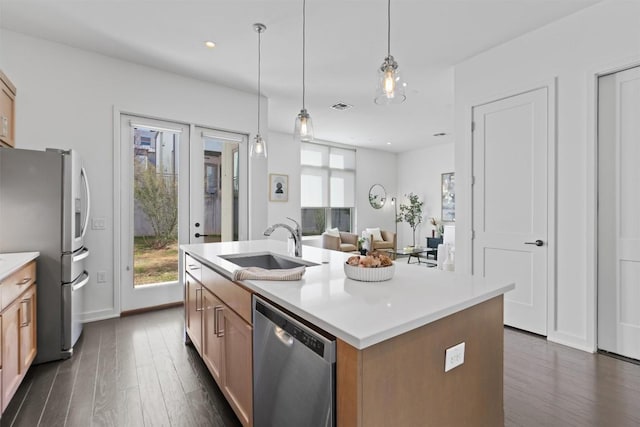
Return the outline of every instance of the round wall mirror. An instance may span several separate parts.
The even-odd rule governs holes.
[[[370,189],[369,194],[369,201],[371,206],[375,209],[379,209],[383,207],[386,201],[386,193],[385,189],[382,185],[378,184],[374,184]]]

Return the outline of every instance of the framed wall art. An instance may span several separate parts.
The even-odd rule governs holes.
[[[289,191],[288,182],[288,175],[278,174],[269,174],[269,200],[271,201],[284,202],[288,201],[288,195]]]
[[[455,221],[455,175],[452,171],[451,173],[445,173],[441,174],[441,186],[442,190],[441,203],[441,218],[443,222],[451,222]]]

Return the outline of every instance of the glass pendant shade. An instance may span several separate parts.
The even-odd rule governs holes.
[[[255,158],[267,158],[267,150],[266,141],[262,138],[260,134],[257,134],[250,146],[250,157]]]
[[[297,116],[295,121],[294,134],[294,138],[296,142],[313,142],[314,136],[313,125],[312,120],[306,109],[302,109]]]
[[[302,29],[302,90],[302,108],[296,117],[293,136],[295,142],[313,142],[314,138],[314,132],[311,118],[305,106],[305,78],[306,38],[306,0],[303,0]]]
[[[406,100],[405,89],[405,85],[401,78],[398,68],[397,62],[394,60],[393,56],[389,55],[380,67],[378,71],[378,83],[374,100],[377,105],[398,104]]]

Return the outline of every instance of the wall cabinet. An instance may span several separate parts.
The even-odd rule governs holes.
[[[0,70],[0,145],[15,147],[15,106],[16,88],[4,74]]]
[[[252,337],[251,310],[251,293],[240,285],[229,280],[186,254],[185,259],[185,320],[187,333],[226,398],[243,425],[248,426],[253,425],[252,406]]]
[[[1,300],[1,307],[0,318],[2,335],[1,336],[2,349],[1,354],[1,384],[2,392],[1,407],[3,413],[27,372],[37,353],[36,305],[35,262],[31,262],[13,274],[0,281]]]

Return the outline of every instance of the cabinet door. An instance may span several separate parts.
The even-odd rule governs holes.
[[[236,409],[236,413],[244,425],[252,425],[252,327],[230,309],[226,308],[223,311],[224,361],[223,383],[225,392],[230,400],[230,404]]]
[[[20,370],[19,340],[20,338],[20,299],[5,309],[2,315],[2,360],[3,364],[2,375],[2,411],[4,411],[18,387],[21,379]]]
[[[186,274],[186,303],[185,307],[186,311],[186,326],[187,332],[193,344],[201,354],[202,330],[202,293],[203,289],[200,283],[193,279],[190,275]]]
[[[32,285],[28,291],[18,300],[20,309],[20,373],[23,377],[36,356],[37,345],[36,324],[36,286]]]
[[[222,302],[206,289],[202,290],[203,300],[203,344],[202,348],[203,352],[203,358],[213,376],[218,384],[220,383],[222,360],[223,336],[223,317],[222,319],[223,306]]]
[[[0,71],[0,141],[11,147],[15,146],[15,132],[14,128],[15,120],[15,88],[8,80],[4,74]]]

